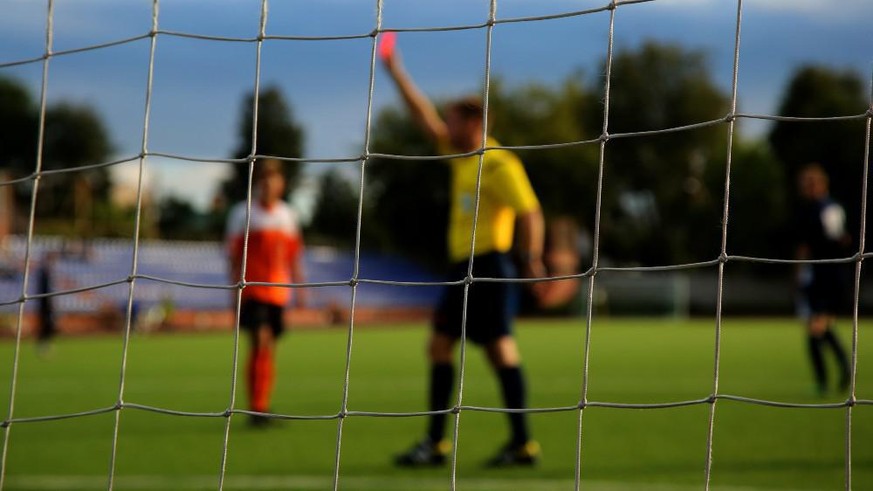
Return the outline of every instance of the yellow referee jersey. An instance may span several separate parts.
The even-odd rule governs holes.
[[[476,237],[474,255],[492,252],[508,252],[512,246],[516,215],[537,209],[539,204],[520,159],[509,150],[486,150],[484,156]],[[451,200],[448,235],[448,249],[450,261],[454,262],[466,260],[469,256],[475,205],[479,157],[473,156],[453,158],[448,161],[451,169]],[[446,144],[441,144],[439,149],[442,154],[459,153]],[[499,146],[498,141],[488,137],[487,147]]]

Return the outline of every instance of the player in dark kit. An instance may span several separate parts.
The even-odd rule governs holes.
[[[44,296],[39,299],[38,306],[39,330],[37,334],[37,350],[40,355],[46,355],[50,352],[51,342],[55,336],[57,330],[54,305],[54,299],[50,296]],[[37,293],[43,295],[48,295],[52,293],[53,289],[53,271],[57,257],[57,253],[53,251],[49,251],[44,256],[37,275]]]
[[[799,264],[798,273],[799,283],[809,311],[807,326],[809,354],[813,367],[817,392],[822,395],[827,391],[828,380],[824,358],[824,350],[827,346],[832,350],[840,366],[840,389],[847,390],[850,380],[850,369],[847,355],[834,331],[836,315],[844,305],[847,297],[848,266],[841,263]],[[819,164],[811,163],[801,168],[798,177],[798,188],[803,204],[797,215],[797,259],[808,260],[830,259],[850,256],[851,239],[845,229],[845,213],[843,207],[830,197],[828,176]]]

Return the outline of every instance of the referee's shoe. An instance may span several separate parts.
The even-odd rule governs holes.
[[[494,468],[505,467],[515,467],[534,466],[538,461],[541,454],[541,448],[538,442],[530,440],[524,443],[509,443],[502,448],[495,456],[486,462],[486,466]]]
[[[445,464],[447,456],[451,450],[451,443],[447,440],[441,440],[437,442],[432,442],[429,438],[425,438],[407,451],[395,457],[395,464],[404,467],[415,467],[438,466]]]

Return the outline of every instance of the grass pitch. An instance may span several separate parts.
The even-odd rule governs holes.
[[[165,415],[134,408],[121,410],[114,489],[145,490],[218,489],[226,419],[220,415],[230,405],[234,347],[232,334],[228,333],[132,336],[129,347],[123,402],[183,412],[209,412],[215,417]],[[286,421],[266,430],[249,429],[243,416],[232,417],[223,489],[244,490],[333,490],[338,420],[342,403],[348,338],[345,329],[292,331],[280,342],[278,377],[273,409],[276,413],[313,418]],[[849,411],[844,407],[826,409],[769,407],[722,399],[716,403],[711,489],[845,489],[847,429],[850,425],[852,488],[873,490],[873,405],[859,404]],[[596,319],[591,330],[587,397],[589,401],[640,404],[701,400],[714,392],[715,320]],[[710,404],[705,403],[675,408],[649,409],[586,408],[582,417],[581,477],[583,489],[604,490],[642,489],[681,490],[703,489]],[[61,420],[12,424],[9,428],[4,490],[107,489],[116,411]],[[725,319],[722,328],[718,393],[779,402],[809,404],[845,401],[845,394],[814,397],[802,326],[795,320]],[[16,419],[73,413],[113,407],[119,395],[122,346],[120,337],[59,339],[50,358],[39,359],[29,341],[23,342],[14,408]],[[460,416],[456,486],[458,490],[573,489],[580,413],[575,410],[534,413],[530,418],[532,431],[545,450],[541,465],[533,469],[487,470],[481,463],[507,439],[506,415],[465,409]],[[425,325],[357,329],[352,342],[347,409],[390,414],[425,410]],[[426,424],[425,417],[348,416],[342,424],[339,488],[345,490],[445,490],[451,487],[450,468],[412,470],[393,468],[390,458],[420,437]],[[585,325],[583,320],[519,321],[517,332],[525,363],[531,408],[576,407],[582,392]],[[478,348],[469,346],[462,404],[475,407],[501,407],[496,385]],[[868,335],[870,324],[862,322],[859,332],[856,398],[873,400],[873,344]],[[0,397],[9,402],[13,343],[0,343]],[[850,322],[842,321],[838,332],[850,350]],[[236,407],[245,407],[245,388],[238,377]],[[243,367],[246,344],[242,339],[239,363]]]

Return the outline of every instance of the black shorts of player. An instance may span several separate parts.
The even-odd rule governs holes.
[[[39,310],[40,328],[37,336],[39,340],[50,340],[56,333],[56,321],[53,309],[49,300],[44,298],[42,298]]]
[[[805,287],[804,291],[811,312],[817,314],[833,314],[842,313],[848,304],[847,288],[848,276],[848,271],[842,264],[818,264],[813,267],[812,281]]]
[[[241,328],[251,332],[254,332],[266,323],[272,331],[273,335],[277,338],[281,336],[284,331],[284,324],[283,320],[284,308],[283,306],[265,303],[255,300],[243,300],[240,312],[240,324]]]
[[[517,307],[517,285],[509,282],[481,282],[475,281],[470,286],[467,307],[466,335],[469,340],[480,345],[486,344],[512,332],[512,323]],[[456,339],[461,338],[464,301],[464,285],[454,285],[446,287],[435,312],[434,321],[435,331]],[[505,253],[489,253],[474,257],[473,278],[511,278],[516,276],[515,267],[509,255]],[[467,276],[468,262],[464,262],[453,264],[449,279],[455,281]]]

